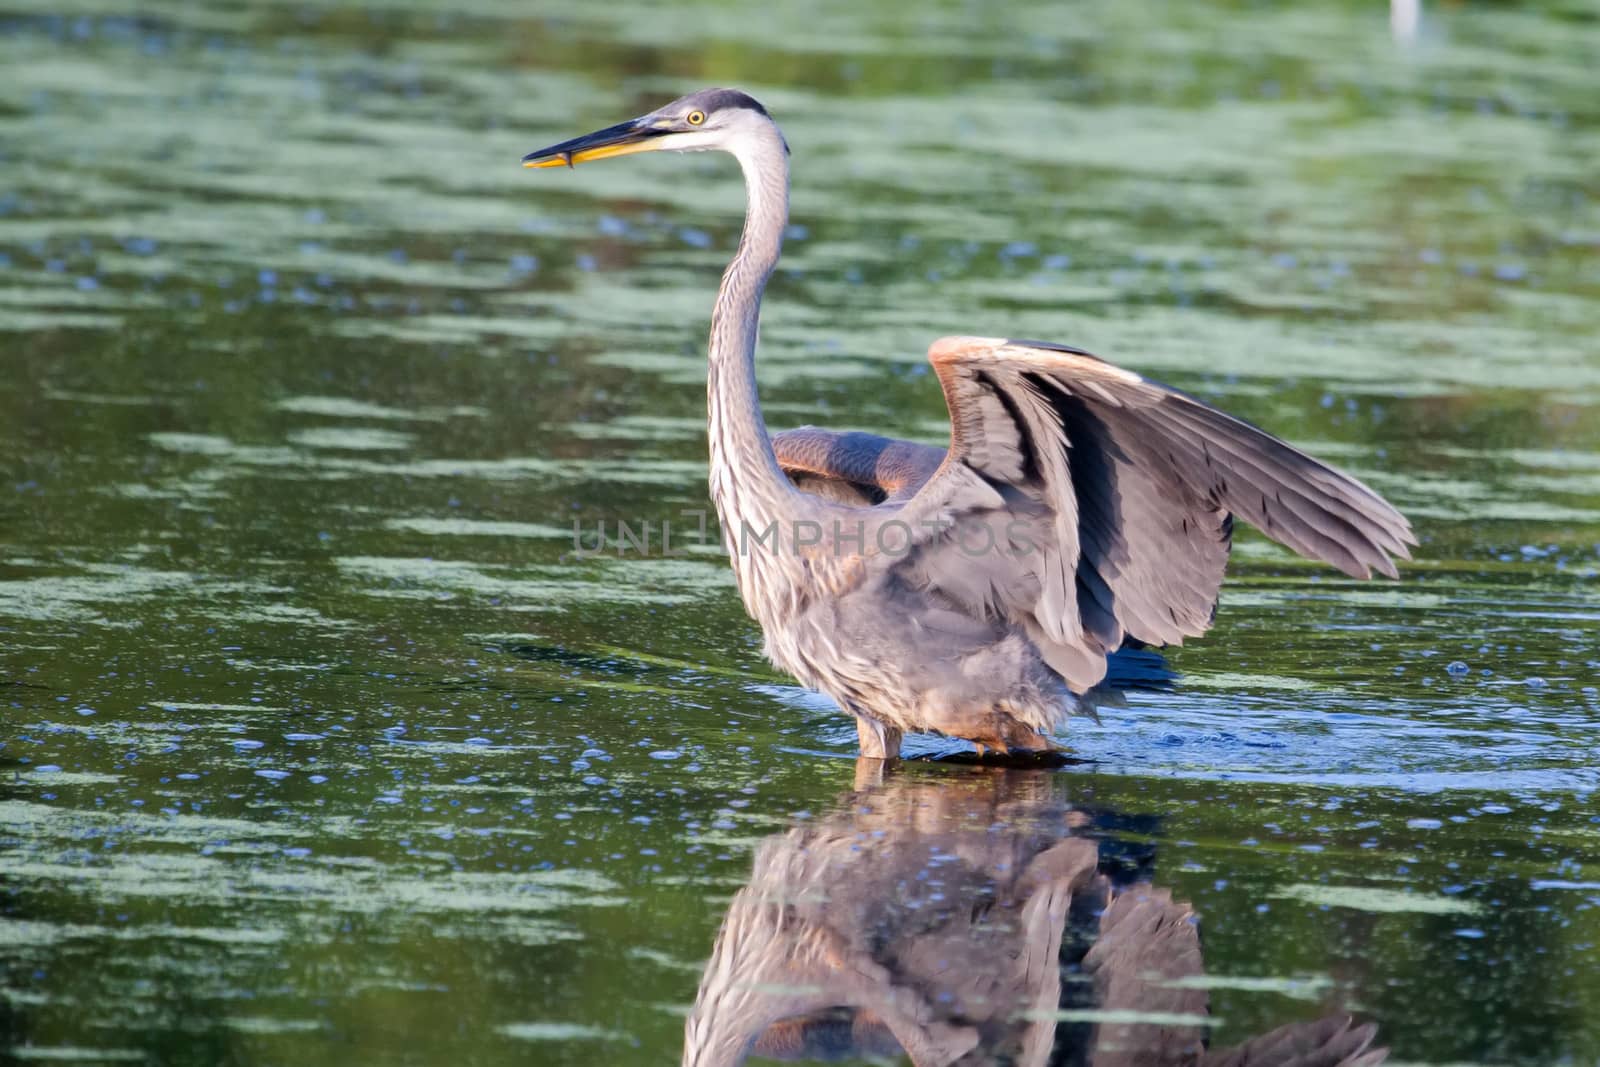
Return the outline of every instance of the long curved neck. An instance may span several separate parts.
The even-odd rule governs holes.
[[[708,389],[708,432],[710,452],[710,489],[743,589],[746,575],[738,549],[745,525],[758,533],[774,522],[787,525],[795,511],[795,493],[777,461],[759,405],[754,362],[761,300],[766,283],[777,263],[788,212],[788,169],[786,149],[775,127],[768,125],[742,136],[730,149],[742,166],[747,188],[747,214],[740,244],[723,277],[713,313],[709,352]]]

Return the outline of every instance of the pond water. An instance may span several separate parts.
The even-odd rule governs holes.
[[[1371,1024],[1396,1063],[1595,1063],[1600,1054],[1600,206],[1600,23],[1588,1],[1431,6],[1408,47],[1377,4],[715,3],[226,3],[0,0],[0,1051],[0,1059],[132,1063],[726,1063],[794,1058],[879,1063],[1111,1062],[1187,1062],[1289,1025]],[[521,154],[711,84],[739,84],[770,106],[794,148],[794,222],[765,313],[760,378],[773,427],[813,422],[942,441],[946,414],[923,353],[946,332],[1026,336],[1073,342],[1219,403],[1360,474],[1412,518],[1422,544],[1400,582],[1355,583],[1241,532],[1215,631],[1169,656],[1176,678],[1071,724],[1075,765],[1049,773],[913,759],[883,779],[855,766],[852,724],[764,664],[722,558],[707,549],[575,555],[572,531],[625,521],[691,529],[705,504],[704,344],[713,287],[738,233],[743,190],[727,158],[662,156],[527,173]],[[1110,919],[1138,906],[1142,932],[1110,963]]]

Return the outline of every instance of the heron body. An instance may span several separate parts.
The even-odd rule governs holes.
[[[1329,562],[1351,576],[1390,575],[1415,541],[1406,520],[1370,488],[1269,435],[1189,396],[1065,345],[979,337],[946,337],[928,352],[952,417],[950,449],[806,427],[772,438],[761,415],[754,363],[761,298],[778,258],[788,215],[788,147],[762,105],[735,89],[692,93],[640,118],[527,155],[526,166],[551,167],[646,151],[724,151],[736,156],[745,177],[748,209],[740,244],[722,279],[712,317],[708,364],[710,488],[744,604],[763,629],[767,657],[803,683],[828,695],[857,720],[863,755],[893,757],[905,732],[938,732],[1003,752],[1042,749],[1126,641],[1173,645],[1210,627],[1236,514],[1302,555]]]

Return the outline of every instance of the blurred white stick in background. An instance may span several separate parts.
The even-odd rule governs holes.
[[[1394,39],[1401,43],[1411,43],[1416,37],[1421,23],[1421,0],[1390,0],[1391,9],[1390,14],[1391,31]]]

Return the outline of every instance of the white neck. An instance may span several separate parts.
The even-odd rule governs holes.
[[[723,277],[713,313],[708,366],[708,426],[711,492],[745,603],[753,615],[788,599],[779,576],[781,568],[768,565],[791,553],[789,528],[802,508],[798,496],[778,464],[759,406],[754,363],[761,297],[778,260],[788,212],[788,156],[780,134],[770,120],[754,115],[720,145],[739,160],[747,186],[747,215],[740,244]],[[752,538],[778,523],[779,538],[776,550],[754,545]]]

